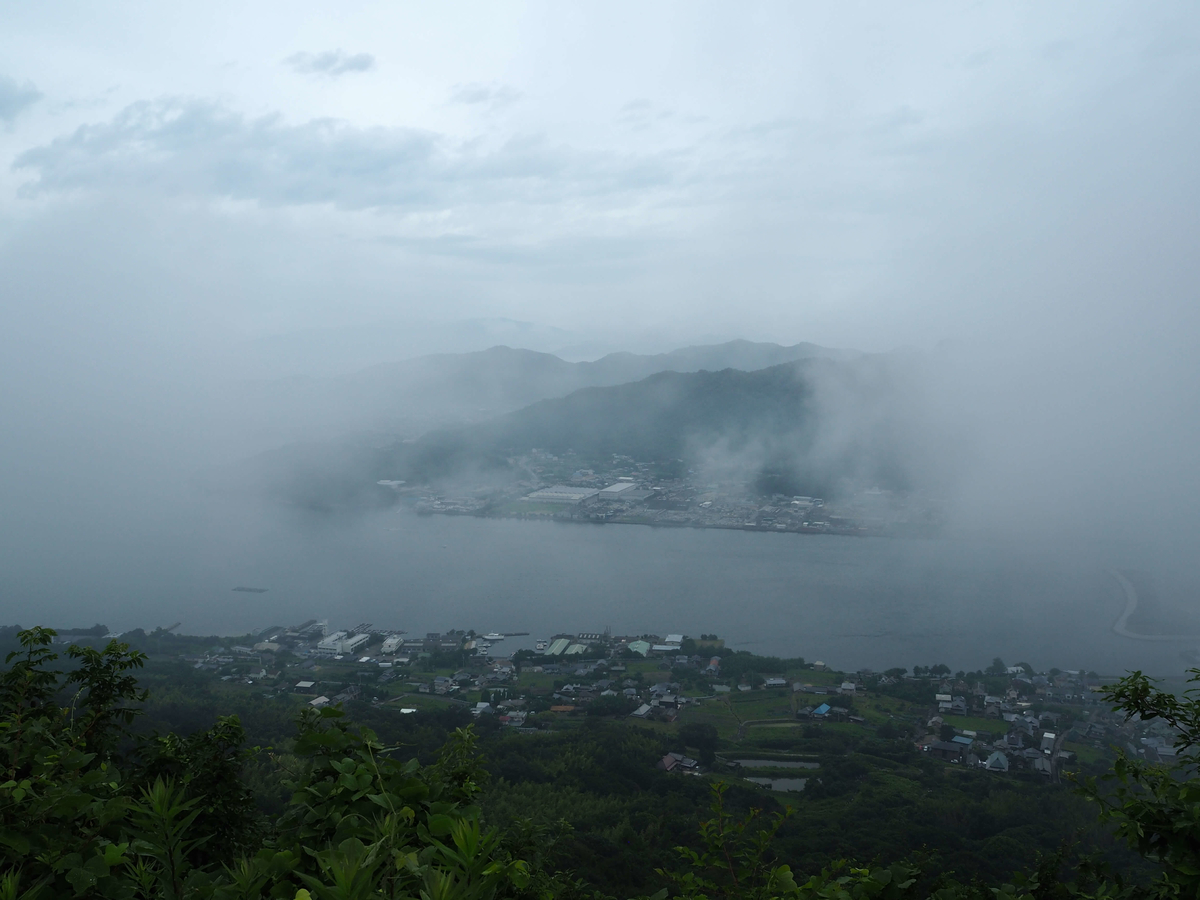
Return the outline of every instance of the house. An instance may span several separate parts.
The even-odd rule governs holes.
[[[813,709],[811,714],[813,718],[822,718],[828,715],[832,709],[828,704],[824,703]]]
[[[988,758],[984,765],[985,770],[993,772],[1008,772],[1009,768],[1008,758],[1005,754],[996,749]]]
[[[649,642],[642,640],[638,640],[628,643],[627,648],[631,651],[637,653],[642,656],[647,656],[651,649],[651,645]]]
[[[297,693],[312,693],[315,686],[316,682],[303,680],[296,683],[293,690]]]
[[[853,682],[847,681],[840,684],[839,693],[852,695],[856,693],[856,684]]]
[[[784,688],[788,685],[786,679],[779,677],[765,678],[764,687],[767,688]]]
[[[929,748],[929,752],[937,758],[949,761],[958,761],[962,759],[965,754],[966,748],[963,744],[954,742],[936,741]]]
[[[474,708],[470,710],[471,715],[478,717],[483,714],[490,714],[494,713],[494,709],[490,703],[481,701],[476,703]]]
[[[308,705],[314,708],[320,708],[326,706],[330,703],[330,698],[323,696],[319,696],[308,702]]]
[[[657,764],[658,768],[670,773],[696,774],[699,770],[699,762],[680,753],[672,752],[663,757]]]
[[[355,699],[359,696],[360,690],[359,685],[350,685],[334,696],[333,701],[338,703],[347,702]]]

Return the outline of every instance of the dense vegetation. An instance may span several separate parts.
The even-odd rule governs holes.
[[[365,704],[303,711],[293,727],[276,708],[243,695],[219,696],[181,670],[154,667],[143,683],[144,654],[114,641],[102,649],[72,647],[63,661],[51,651],[51,630],[23,631],[0,681],[0,845],[5,849],[0,897],[194,897],[439,898],[648,896],[958,898],[1011,897],[1194,897],[1200,887],[1200,788],[1188,752],[1200,738],[1200,702],[1164,694],[1136,674],[1109,691],[1109,698],[1129,715],[1163,719],[1177,729],[1183,762],[1171,770],[1122,755],[1108,781],[1084,783],[1078,800],[1068,787],[973,777],[913,752],[909,743],[834,729],[806,729],[799,742],[820,759],[820,776],[792,810],[726,779],[669,776],[652,765],[667,747],[683,745],[711,758],[716,731],[692,724],[672,735],[586,715],[575,728],[531,736],[465,727],[465,712],[402,716]],[[1125,876],[1107,875],[1056,839],[1065,824],[1088,851],[1100,850]],[[1147,864],[1122,857],[1083,806],[1089,800]],[[271,741],[272,749],[249,748],[242,717],[229,714],[233,696],[256,741]],[[1030,847],[1050,847],[1031,859]]]

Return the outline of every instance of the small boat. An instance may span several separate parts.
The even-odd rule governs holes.
[[[490,641],[498,641],[504,639],[505,635],[495,632],[484,635],[484,639]]]
[[[536,643],[536,652],[544,652],[548,646],[548,642],[545,640],[538,640]]]

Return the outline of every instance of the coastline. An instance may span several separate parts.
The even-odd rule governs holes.
[[[1110,568],[1109,573],[1120,585],[1126,597],[1126,607],[1112,627],[1113,632],[1120,636],[1136,640],[1165,642],[1174,641],[1200,641],[1200,635],[1174,635],[1146,634],[1130,631],[1127,626],[1127,622],[1138,606],[1138,598],[1136,590],[1130,581],[1118,571]]]

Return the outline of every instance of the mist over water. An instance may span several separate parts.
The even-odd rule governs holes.
[[[1126,604],[1109,568],[1154,569],[1154,617],[1173,609],[1177,628],[1185,619],[1189,572],[1168,568],[1152,548],[1129,543],[1103,546],[1075,541],[863,538],[417,516],[406,510],[319,515],[179,492],[179,501],[153,518],[117,511],[107,519],[67,518],[5,545],[0,558],[0,584],[6,617],[68,627],[101,621],[117,630],[180,624],[185,633],[234,634],[316,618],[347,628],[361,622],[418,633],[456,628],[531,632],[501,646],[510,651],[552,633],[613,629],[614,633],[719,632],[734,648],[824,661],[839,668],[929,665],[939,662],[968,670],[987,665],[995,655],[1041,667],[1086,668],[1112,674],[1132,667],[1170,675],[1186,667],[1179,652],[1200,642],[1148,642],[1119,637],[1111,629]],[[236,586],[266,587],[263,595],[234,592]],[[1153,630],[1156,622],[1143,611],[1142,628]]]

